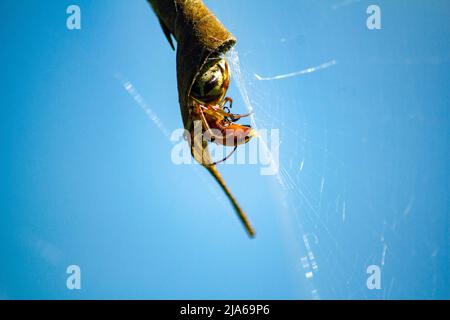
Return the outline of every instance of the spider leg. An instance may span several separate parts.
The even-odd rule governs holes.
[[[218,140],[223,139],[223,137],[215,135],[211,129],[209,125],[207,120],[206,119],[205,115],[202,109],[200,107],[200,112],[203,124],[206,129],[205,131],[208,131],[211,137],[213,137]]]
[[[244,117],[247,117],[254,113],[253,112],[245,114],[239,114],[227,113],[224,111],[219,109],[217,112],[218,113],[223,116],[228,118],[233,122],[234,122]]]
[[[239,120],[240,118],[247,117],[253,114],[253,112],[249,112],[251,113],[243,114],[231,114],[230,118],[232,122],[235,122]]]
[[[237,145],[235,145],[233,150],[225,157],[222,160],[214,162],[215,163],[209,164],[206,166],[211,166],[221,163],[225,161],[236,151],[237,147]]]
[[[228,97],[225,97],[219,107],[222,109],[227,108],[230,110],[232,109],[233,102],[232,98]],[[229,105],[228,107],[225,106],[228,101]]]
[[[215,139],[220,139],[223,137],[219,137],[215,135],[214,135],[210,128],[202,109],[200,107],[200,112],[202,119],[202,121],[204,125],[210,133],[212,137],[217,138]],[[233,150],[225,157],[222,159],[218,161],[216,161],[210,164],[205,165],[207,166],[213,166],[217,164],[221,163],[225,161],[236,151],[237,147],[237,145],[235,145]]]
[[[217,111],[221,109],[214,109],[213,107],[209,106],[202,106],[202,111],[203,113],[208,115],[213,118],[220,121],[224,121],[225,120],[225,116],[224,116],[219,112]]]
[[[205,108],[212,110],[216,113],[231,120],[233,122],[234,122],[244,117],[250,116],[253,112],[246,114],[235,114],[228,112],[224,110],[225,108],[229,111],[232,107],[232,99],[228,97],[225,97],[223,101],[218,107],[208,106]],[[230,103],[229,107],[225,106],[228,101]]]

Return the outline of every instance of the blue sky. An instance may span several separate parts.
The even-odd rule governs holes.
[[[220,171],[257,229],[257,238],[249,240],[226,199],[205,170],[194,165],[174,165],[171,159],[172,144],[123,86],[123,78],[130,82],[169,133],[181,126],[176,86],[175,57],[146,1],[2,1],[0,8],[4,16],[0,35],[2,42],[0,157],[0,299],[73,299],[118,298],[133,299],[232,298],[263,299],[449,299],[449,124],[450,4],[446,1],[376,1],[381,10],[382,30],[368,30],[366,25],[368,1],[299,1],[217,0],[205,2],[236,37],[242,80],[233,78],[229,94],[235,100],[235,112],[245,112],[245,102],[238,88],[246,89],[259,128],[280,130],[280,171],[278,176],[262,176],[258,165],[221,165]],[[82,30],[66,29],[66,8],[73,3],[81,7]],[[73,263],[81,267],[82,290],[66,289],[66,268]],[[381,290],[368,290],[366,268],[374,264],[381,268]],[[263,81],[254,76],[273,77],[330,63],[328,67],[284,79]]]

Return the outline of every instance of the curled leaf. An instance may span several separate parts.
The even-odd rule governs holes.
[[[236,39],[204,4],[202,0],[148,0],[154,11],[158,17],[164,33],[173,49],[172,35],[177,43],[176,55],[177,65],[177,81],[180,109],[184,127],[190,134],[189,140],[192,156],[210,172],[228,197],[249,235],[254,237],[254,232],[244,212],[228,188],[211,159],[207,143],[202,136],[194,134],[194,118],[190,113],[192,109],[191,89],[198,76],[202,74],[209,61],[223,55],[236,44]]]

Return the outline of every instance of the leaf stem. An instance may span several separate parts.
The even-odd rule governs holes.
[[[220,174],[217,169],[215,165],[207,165],[203,167],[205,167],[211,174],[218,183],[227,196],[231,202],[240,220],[244,226],[249,236],[252,238],[255,236],[255,232],[247,216],[234,197]]]

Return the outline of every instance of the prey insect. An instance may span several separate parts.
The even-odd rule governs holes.
[[[204,72],[200,74],[194,83],[191,90],[192,106],[190,114],[194,121],[197,120],[201,121],[205,137],[210,141],[223,146],[233,146],[234,148],[226,157],[208,165],[214,165],[222,162],[228,159],[236,150],[238,145],[247,143],[252,137],[256,136],[255,131],[248,125],[237,124],[236,122],[242,118],[249,116],[251,114],[235,114],[231,112],[233,101],[230,97],[225,97],[229,86],[230,77],[228,63],[224,57],[219,59],[215,59],[203,68]]]
[[[244,225],[249,235],[254,237],[254,231],[246,215],[228,188],[223,179],[217,170],[215,165],[228,159],[235,151],[239,145],[249,142],[251,138],[256,136],[256,132],[248,125],[236,124],[237,121],[250,115],[251,114],[235,114],[231,112],[233,102],[231,98],[226,96],[229,85],[230,77],[228,64],[225,58],[222,57],[211,61],[204,67],[196,79],[191,89],[190,99],[191,99],[189,114],[193,122],[200,121],[202,125],[202,130],[203,136],[209,141],[221,145],[234,147],[232,151],[225,157],[218,161],[206,163],[201,162],[215,178],[232,203],[241,221]],[[194,158],[198,159],[195,154],[195,148],[191,148]]]

